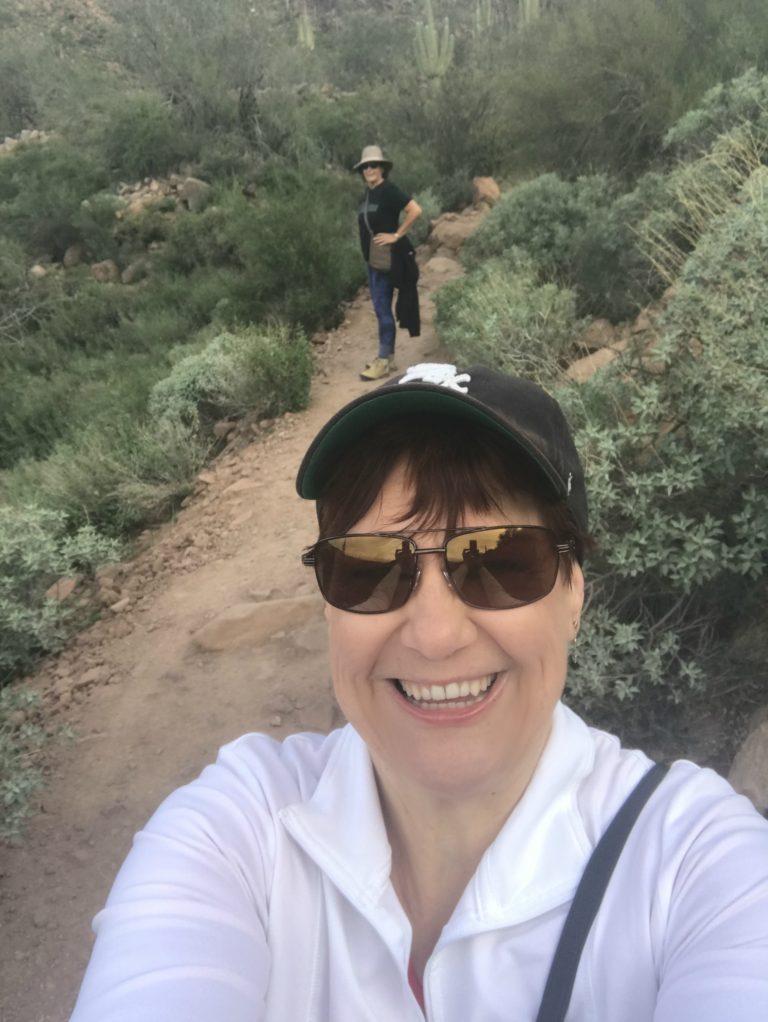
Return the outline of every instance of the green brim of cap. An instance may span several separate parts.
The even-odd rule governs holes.
[[[304,456],[297,475],[296,488],[300,496],[306,499],[316,500],[322,495],[323,485],[353,441],[379,423],[407,414],[433,412],[450,416],[490,428],[511,442],[539,468],[553,488],[555,496],[565,497],[566,492],[563,480],[549,461],[523,434],[511,429],[509,425],[482,407],[469,395],[453,392],[441,386],[410,384],[404,387],[389,388],[365,395],[341,409],[317,435]]]

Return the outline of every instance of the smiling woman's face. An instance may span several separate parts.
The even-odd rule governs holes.
[[[574,638],[583,600],[583,575],[576,564],[569,584],[560,573],[552,591],[536,603],[510,610],[481,610],[464,605],[444,578],[438,553],[420,556],[421,579],[403,608],[380,614],[358,614],[326,607],[334,690],[342,711],[367,743],[377,772],[390,784],[415,785],[440,797],[480,797],[527,784],[549,735],[552,714],[565,684],[568,644]],[[406,519],[411,493],[403,467],[394,469],[376,502],[349,532],[408,531],[421,523]],[[501,502],[502,512],[468,513],[459,525],[543,524],[534,502],[521,497]],[[418,534],[420,547],[433,547],[443,542],[439,528],[432,534]],[[436,701],[460,704],[435,709]],[[442,696],[445,688],[446,700],[424,699],[426,695]]]
[[[369,188],[374,188],[383,182],[384,178],[382,166],[379,164],[369,164],[364,167],[362,171],[364,181]]]

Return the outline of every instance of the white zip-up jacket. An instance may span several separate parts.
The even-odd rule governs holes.
[[[407,982],[411,929],[390,882],[390,852],[367,748],[351,726],[326,736],[300,733],[280,743],[264,735],[247,735],[225,748],[198,780],[171,795],[136,838],[103,911],[94,920],[97,942],[71,1022],[419,1022],[424,1019]],[[765,1022],[768,1017],[768,824],[714,772],[678,761],[649,801],[626,844],[585,947],[567,1017],[570,1022]],[[429,959],[423,978],[427,1018],[433,1022],[534,1022],[555,946],[572,897],[591,852],[624,799],[650,765],[643,753],[623,750],[615,738],[588,728],[576,715],[559,705],[548,744],[529,787],[479,865]]]

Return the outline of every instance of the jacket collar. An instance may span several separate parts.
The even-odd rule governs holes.
[[[576,804],[579,782],[590,772],[594,761],[594,743],[587,726],[562,704],[554,711],[552,732],[530,784],[493,844],[488,848],[444,932],[444,939],[525,921],[571,899],[592,849]],[[384,909],[392,909],[394,894],[390,883],[391,853],[381,811],[373,769],[365,744],[350,725],[346,725],[310,799],[283,809],[279,815],[285,828],[322,871],[355,906],[372,918]]]

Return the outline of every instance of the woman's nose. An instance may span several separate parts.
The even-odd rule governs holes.
[[[405,622],[402,629],[401,638],[405,645],[417,651],[430,660],[444,659],[472,642],[476,635],[476,627],[469,613],[470,609],[461,601],[443,573],[443,557],[439,554],[420,555],[420,574],[416,588],[405,605]]]

